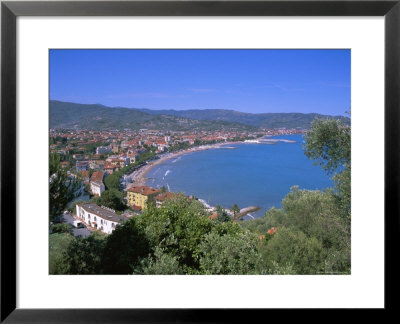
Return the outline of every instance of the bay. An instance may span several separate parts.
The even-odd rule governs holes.
[[[307,189],[311,190],[322,189],[333,186],[333,182],[322,169],[305,156],[302,148],[303,140],[302,135],[273,136],[272,139],[282,139],[296,141],[295,143],[279,142],[273,145],[248,143],[242,143],[230,145],[225,145],[236,149],[221,148],[195,152],[183,155],[166,161],[152,168],[147,175],[147,185],[157,188],[166,187],[172,192],[182,192],[188,195],[192,195],[204,200],[211,206],[221,205],[222,207],[229,208],[235,203],[241,208],[249,206],[257,206],[261,208],[258,212],[250,213],[254,218],[263,217],[265,211],[273,207],[280,208],[282,199],[289,193],[291,187],[297,185],[301,189]]]

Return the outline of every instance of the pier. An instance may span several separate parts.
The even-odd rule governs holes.
[[[236,214],[233,218],[234,220],[238,220],[243,217],[247,215],[249,213],[254,212],[260,210],[260,207],[254,206],[250,206],[245,208],[244,208],[240,210],[240,212]]]

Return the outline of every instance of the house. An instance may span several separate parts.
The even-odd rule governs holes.
[[[85,170],[79,172],[82,177],[83,181],[85,184],[88,183],[89,183],[89,171]]]
[[[112,174],[114,172],[119,170],[119,167],[115,166],[116,165],[106,164],[103,168],[106,173],[107,171],[107,174]]]
[[[109,153],[111,152],[111,148],[110,147],[106,147],[100,146],[101,147],[97,147],[96,150],[96,154],[100,154],[98,155]]]
[[[158,208],[168,199],[172,198],[177,195],[176,194],[169,192],[163,192],[165,193],[161,193],[157,195],[156,195],[154,199],[156,203],[156,207]]]
[[[101,196],[101,193],[105,191],[105,187],[103,183],[104,176],[104,172],[100,171],[94,171],[90,179],[90,190],[94,196]]]
[[[101,206],[101,207],[94,203],[84,203],[76,205],[76,214],[78,218],[89,226],[93,228],[101,231],[110,235],[114,229],[122,222],[128,219],[128,217],[121,215],[116,214],[114,210]]]
[[[127,197],[128,205],[132,207],[139,207],[142,209],[146,209],[149,202],[154,200],[155,196],[160,193],[160,190],[145,186],[135,186],[127,190]]]
[[[88,170],[89,163],[86,161],[77,161],[76,164],[76,170],[78,173],[82,171]]]

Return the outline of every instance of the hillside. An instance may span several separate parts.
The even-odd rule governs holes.
[[[80,104],[50,100],[50,128],[68,128],[91,129],[95,130],[104,129],[131,129],[135,130],[143,128],[165,130],[217,130],[221,129],[230,130],[254,130],[257,128],[293,128],[308,129],[315,118],[331,118],[340,119],[347,124],[350,124],[350,119],[343,116],[330,116],[313,113],[306,114],[300,113],[270,113],[256,114],[240,112],[232,110],[217,109],[191,110],[156,110],[118,107],[113,108],[104,106],[99,104]]]
[[[150,114],[160,115],[158,114],[201,120],[214,120],[232,122],[234,122],[258,127],[269,128],[303,128],[308,129],[315,118],[320,118],[324,119],[329,117],[342,120],[345,124],[350,124],[350,119],[343,116],[331,116],[314,113],[310,113],[306,114],[302,113],[268,113],[256,114],[240,112],[232,110],[217,109],[191,110],[185,110],[181,111],[173,110],[161,110],[139,109],[137,110]]]
[[[254,126],[225,121],[197,120],[176,116],[160,114],[150,114],[136,109],[122,108],[112,108],[97,104],[80,104],[50,100],[50,128],[70,128],[100,130],[104,130],[117,129],[115,130],[129,129],[136,130],[145,128],[149,129],[170,130],[253,130],[257,129]]]

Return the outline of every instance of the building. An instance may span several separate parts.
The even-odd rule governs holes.
[[[156,207],[159,208],[165,201],[166,200],[171,198],[175,196],[176,194],[169,192],[163,192],[165,193],[161,193],[155,196]]]
[[[101,196],[101,193],[105,191],[105,187],[103,182],[104,176],[104,172],[100,171],[96,171],[95,173],[94,171],[90,179],[90,190],[94,196]]]
[[[85,170],[79,172],[82,177],[84,184],[90,183],[89,182],[89,171]]]
[[[119,148],[118,144],[114,144],[112,147],[112,152],[114,153],[118,153],[119,152]]]
[[[84,203],[76,205],[76,214],[78,218],[89,226],[93,228],[101,231],[110,235],[114,229],[122,222],[128,219],[128,217],[121,215],[117,215],[114,210],[105,207],[101,207],[94,203]]]
[[[78,173],[82,171],[88,170],[89,163],[86,161],[77,161],[76,164],[76,170]]]
[[[97,147],[96,150],[96,154],[104,154],[109,153],[111,152],[111,148],[110,147],[106,147],[100,146],[101,147]]]
[[[106,174],[112,174],[114,172],[119,170],[119,167],[115,166],[116,165],[106,164],[103,168],[104,171],[108,173]]]
[[[132,208],[136,207],[140,207],[142,209],[146,209],[149,202],[154,200],[154,197],[160,193],[160,190],[145,186],[135,186],[127,190],[127,199],[128,203]]]

